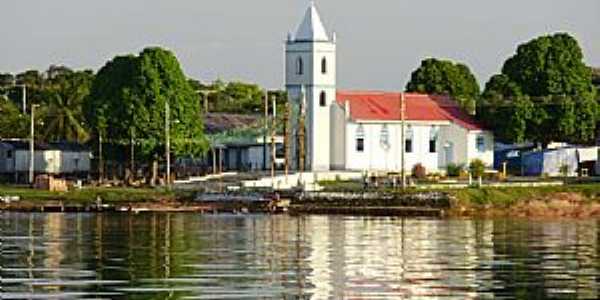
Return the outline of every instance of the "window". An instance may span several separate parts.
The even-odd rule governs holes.
[[[432,153],[437,153],[437,141],[435,140],[430,140],[429,143],[429,152]]]
[[[321,63],[321,70],[322,74],[326,74],[327,72],[327,61],[325,57],[323,57]]]
[[[383,149],[387,151],[388,150],[390,149],[389,132],[388,128],[386,124],[385,123],[382,127],[380,137],[380,144]]]
[[[301,57],[298,57],[296,64],[296,74],[299,75],[303,75],[303,61]]]
[[[357,138],[356,141],[356,151],[359,152],[364,152],[364,138]]]
[[[439,130],[440,129],[435,126],[433,127],[432,127],[430,132],[429,147],[429,152],[432,153],[437,153],[437,142],[438,138]]]
[[[413,131],[411,127],[409,126],[408,126],[405,133],[405,144],[404,142],[405,152],[408,153],[412,153],[413,149]]]
[[[359,152],[364,152],[364,140],[365,136],[364,129],[362,125],[359,125],[356,132],[356,151]]]
[[[6,158],[11,159],[13,155],[13,151],[12,150],[8,150],[6,156]]]
[[[485,137],[482,135],[478,135],[476,139],[476,146],[478,151],[481,152],[485,152],[486,145],[485,142]]]
[[[412,153],[413,147],[412,143],[412,139],[406,139],[405,142],[405,153]]]
[[[320,94],[319,100],[320,106],[325,107],[327,103],[326,95],[325,91],[322,91]]]

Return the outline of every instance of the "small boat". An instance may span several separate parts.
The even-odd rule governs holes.
[[[198,193],[195,198],[195,201],[202,202],[249,202],[253,203],[264,202],[269,202],[274,199],[270,197],[265,197],[264,195],[257,193],[248,193],[244,194],[238,193]]]

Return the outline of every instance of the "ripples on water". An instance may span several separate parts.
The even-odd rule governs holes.
[[[599,221],[540,222],[505,220],[433,220],[323,216],[292,217],[288,216],[244,216],[180,214],[31,214],[3,213],[0,217],[2,251],[0,259],[2,299],[70,298],[121,299],[460,299],[533,299],[560,298],[599,299]]]

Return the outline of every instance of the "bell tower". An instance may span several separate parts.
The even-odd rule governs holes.
[[[315,4],[312,0],[303,19],[297,30],[295,35],[289,34],[285,45],[285,81],[289,99],[292,109],[292,118],[293,130],[291,148],[292,167],[298,170],[299,154],[299,144],[297,140],[299,119],[304,115],[305,133],[304,151],[305,171],[324,171],[330,169],[331,160],[330,156],[331,140],[331,110],[336,97],[336,42],[335,34],[330,38],[322,22]]]

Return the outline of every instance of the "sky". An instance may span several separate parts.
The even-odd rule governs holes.
[[[52,63],[78,69],[85,68],[97,70],[116,55],[138,53],[146,46],[163,46],[174,51],[187,75],[205,82],[217,79],[249,81],[271,88],[283,88],[283,43],[288,32],[295,32],[308,5],[308,0],[57,0],[0,0],[0,72],[19,72],[29,69],[45,70]],[[515,52],[517,45],[540,35],[566,31],[579,39],[587,64],[600,67],[600,0],[368,0],[316,0],[321,16],[328,30],[337,32],[338,50],[338,86],[347,89],[402,90],[422,59],[435,57],[467,63],[483,86],[492,74],[499,72],[504,61]]]

